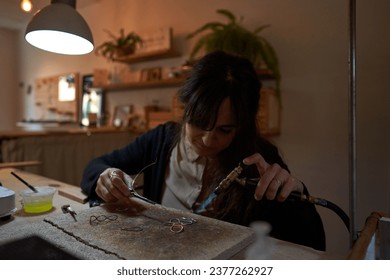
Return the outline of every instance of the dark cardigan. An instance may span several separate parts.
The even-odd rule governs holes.
[[[136,174],[145,166],[155,161],[158,162],[144,171],[144,196],[156,202],[161,202],[162,193],[162,187],[164,182],[166,170],[175,136],[180,128],[179,124],[171,122],[161,125],[136,138],[133,142],[129,143],[127,146],[92,160],[85,168],[81,184],[82,190],[88,195],[89,199],[94,200],[98,199],[95,189],[100,174],[106,169],[110,167],[116,167],[128,174]],[[288,201],[281,203],[274,201],[263,200],[252,204],[249,217],[236,218],[232,219],[227,218],[227,221],[247,226],[253,221],[258,220],[263,220],[269,222],[272,227],[271,236],[283,240],[312,247],[318,250],[325,250],[325,235],[323,225],[320,217],[314,205],[306,203]],[[287,169],[287,167],[279,156],[277,148],[265,140],[260,140],[260,152],[268,163],[278,163],[283,167]],[[304,192],[308,194],[306,187]]]

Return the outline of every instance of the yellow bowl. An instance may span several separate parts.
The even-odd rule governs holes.
[[[53,205],[52,200],[53,202],[53,197],[56,191],[55,187],[44,186],[35,187],[38,192],[36,193],[31,190],[25,190],[21,192],[22,202],[25,213],[41,213],[46,212],[51,210]]]

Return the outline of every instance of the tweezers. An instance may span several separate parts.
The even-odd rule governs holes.
[[[129,188],[131,195],[132,196],[142,200],[149,203],[154,205],[155,204],[157,203],[139,194],[131,187],[129,187]]]
[[[130,192],[132,196],[140,199],[151,204],[157,204],[157,203],[143,196],[142,196],[135,191],[134,184],[136,181],[139,175],[147,168],[157,163],[157,158],[155,161],[142,168],[134,178],[131,184],[131,186],[128,186]]]

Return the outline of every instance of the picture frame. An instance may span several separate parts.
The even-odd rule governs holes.
[[[129,120],[133,112],[133,105],[129,105],[131,104],[127,105],[121,105],[115,106],[114,114],[112,122],[112,125],[115,127],[127,127],[129,124]]]

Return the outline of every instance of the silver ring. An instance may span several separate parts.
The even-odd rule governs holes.
[[[110,171],[109,176],[109,177],[111,181],[115,178],[113,177],[119,177],[119,174],[114,170],[115,171]]]
[[[170,231],[174,233],[180,233],[184,230],[184,226],[182,224],[178,223],[172,223],[171,228],[170,226]]]
[[[281,181],[275,177],[272,179],[275,180],[279,186],[282,184],[282,181]]]

